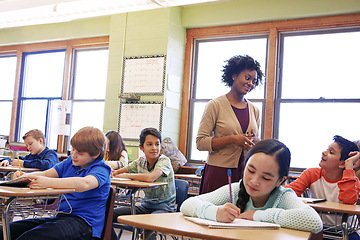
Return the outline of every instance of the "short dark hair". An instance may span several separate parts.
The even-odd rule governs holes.
[[[258,61],[254,60],[253,58],[248,55],[236,55],[227,60],[226,59],[226,64],[223,68],[222,82],[224,82],[226,86],[232,87],[234,81],[232,76],[240,74],[242,71],[247,70],[255,70],[257,73],[257,78],[255,81],[254,85],[255,87],[262,83],[262,79],[264,75],[261,69],[260,70],[260,65]]]
[[[144,147],[143,146],[146,138],[146,136],[151,135],[152,135],[156,137],[160,140],[160,144],[162,140],[161,139],[161,133],[155,128],[146,128],[142,130],[140,136],[139,135],[140,141],[140,146]]]
[[[341,150],[341,155],[340,160],[346,160],[348,157],[349,159],[349,153],[355,151],[359,151],[359,149],[355,143],[342,137],[343,136],[335,135],[333,138],[334,142],[336,142],[339,146]]]

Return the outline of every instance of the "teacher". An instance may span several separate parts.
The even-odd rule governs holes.
[[[200,194],[210,192],[228,183],[228,174],[227,170],[231,168],[231,182],[237,182],[242,178],[244,167],[245,156],[247,152],[259,139],[260,116],[258,108],[245,98],[245,95],[251,91],[262,82],[263,73],[258,62],[248,55],[236,55],[226,61],[226,65],[223,68],[222,82],[231,88],[228,93],[212,100],[208,103],[204,111],[200,124],[196,140],[197,149],[201,151],[209,151],[207,162],[205,165],[200,188]]]

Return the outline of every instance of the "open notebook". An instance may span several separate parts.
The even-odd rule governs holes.
[[[185,219],[201,225],[207,226],[210,228],[231,228],[236,229],[234,228],[243,229],[279,229],[280,225],[272,223],[254,221],[242,219],[235,219],[233,222],[229,223],[225,223],[208,220],[199,218],[191,217],[185,217]]]
[[[0,186],[18,187],[26,187],[30,182],[30,180],[23,176],[24,177],[20,177],[12,180],[6,181],[0,181]]]

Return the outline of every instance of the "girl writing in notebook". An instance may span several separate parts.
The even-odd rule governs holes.
[[[305,204],[296,195],[293,190],[284,188],[280,185],[287,177],[290,164],[290,150],[282,143],[273,139],[268,139],[259,142],[248,152],[243,179],[239,182],[224,186],[212,192],[194,197],[188,198],[182,205],[180,210],[184,215],[206,219],[221,222],[231,222],[238,218],[257,221],[269,222],[278,224],[282,227],[319,233],[322,229],[322,222],[315,210]],[[232,194],[233,199],[229,199]]]

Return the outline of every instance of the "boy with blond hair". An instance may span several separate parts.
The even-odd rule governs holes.
[[[14,159],[6,159],[1,162],[0,166],[7,166],[11,163],[12,166],[18,166],[20,163],[20,167],[35,168],[39,169],[43,171],[49,169],[59,162],[58,156],[55,151],[50,149],[46,146],[46,142],[44,134],[39,129],[33,129],[26,133],[23,137],[23,139],[30,153],[24,157],[19,157],[20,160],[18,161]]]
[[[66,188],[75,189],[75,193],[64,194],[59,206],[59,212],[55,217],[35,218],[31,218],[13,222],[10,223],[10,234],[13,239],[24,239],[41,240],[46,239],[71,240],[80,239],[87,240],[100,239],[104,226],[106,205],[110,189],[110,178],[111,168],[105,164],[103,159],[106,149],[106,142],[105,137],[101,130],[93,127],[84,127],[77,132],[71,139],[71,156],[48,170],[34,173],[24,174],[31,181],[28,186],[35,189],[40,188]],[[3,236],[2,227],[0,227],[0,240]],[[19,171],[14,174],[19,177]]]

